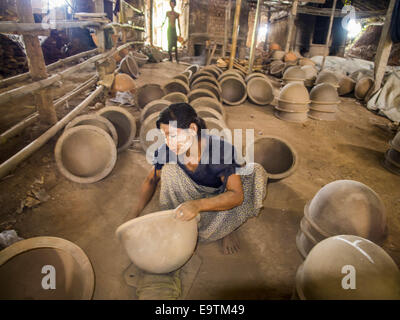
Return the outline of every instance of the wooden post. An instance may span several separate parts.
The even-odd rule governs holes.
[[[291,12],[289,18],[288,32],[286,44],[285,49],[286,54],[289,51],[292,38],[293,30],[294,26],[294,22],[297,14],[298,0],[294,0],[293,3],[291,10]]]
[[[152,0],[150,0],[149,17],[150,17],[149,22],[150,26],[150,45],[153,46],[153,9],[154,1]]]
[[[268,12],[267,15],[267,25],[266,23],[267,30],[265,38],[264,47],[264,51],[267,51],[269,49],[268,46],[268,42],[270,30],[270,24],[271,14],[270,7],[267,7]]]
[[[228,28],[231,16],[231,0],[229,0],[229,1],[225,9],[225,16],[224,35],[224,41],[222,53],[222,57],[225,57],[227,49],[228,43]]]
[[[38,37],[35,35],[23,34],[23,40],[25,45],[30,73],[33,81],[36,81],[46,79],[48,76],[43,54]],[[39,115],[40,122],[44,124],[53,124],[57,122],[57,118],[54,106],[53,105],[52,93],[50,88],[45,88],[37,91],[34,95],[37,108]],[[29,23],[34,23],[34,20],[32,11],[31,0],[17,0],[16,3],[18,15],[20,22]]]
[[[259,25],[260,16],[261,0],[258,0],[257,3],[255,18],[253,29],[252,37],[250,54],[249,61],[249,67],[248,74],[252,73],[253,71],[253,67],[255,55],[256,43]]]
[[[375,79],[374,87],[366,97],[367,102],[370,98],[370,97],[380,89],[386,69],[390,54],[391,53],[392,43],[390,32],[390,28],[392,19],[393,12],[396,0],[391,0],[388,7],[386,15],[384,27],[383,27],[375,59],[374,75]]]
[[[96,31],[96,36],[98,44],[98,49],[99,47],[100,52],[104,52],[105,48],[105,34],[103,29],[101,28],[97,28]],[[98,13],[104,13],[104,0],[96,0],[95,3],[95,12]]]
[[[327,36],[325,46],[322,63],[321,68],[321,70],[323,70],[325,65],[327,52],[327,50],[329,55],[329,46],[332,30],[332,29],[334,18],[336,8],[337,0],[334,0],[331,13],[329,27]]]
[[[236,0],[236,5],[234,21],[233,29],[232,34],[232,42],[230,58],[229,63],[229,69],[232,69],[233,67],[234,60],[236,55],[237,39],[238,35],[238,30],[239,22],[241,7],[241,0]]]

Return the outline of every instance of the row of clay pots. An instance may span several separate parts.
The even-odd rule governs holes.
[[[111,172],[115,165],[117,157],[117,153],[127,149],[130,145],[136,133],[136,120],[128,111],[121,107],[104,107],[95,114],[84,115],[77,117],[67,124],[64,132],[58,140],[55,149],[55,158],[58,169],[65,177],[72,181],[80,183],[91,183],[96,182],[104,178]]]
[[[220,103],[221,95],[221,90],[218,82],[216,78],[223,72],[215,66],[210,66],[200,69],[199,65],[192,65],[182,73],[176,76],[161,87],[158,96],[165,95],[156,99],[149,101],[142,110],[140,118],[141,126],[139,135],[142,148],[145,152],[154,141],[147,141],[146,137],[149,130],[156,128],[156,122],[161,111],[172,103],[178,103],[183,102],[190,103],[197,113],[206,123],[207,129],[218,129],[219,131],[227,129],[225,121],[225,111]]]
[[[394,138],[389,142],[391,148],[386,151],[384,159],[382,162],[383,166],[388,170],[393,173],[397,175],[400,175],[400,132],[398,132]]]

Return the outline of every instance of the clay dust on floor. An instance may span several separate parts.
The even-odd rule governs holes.
[[[304,206],[322,186],[335,180],[352,179],[366,184],[380,195],[387,209],[389,229],[389,236],[384,247],[396,262],[400,264],[400,188],[400,178],[387,171],[379,164],[391,138],[390,134],[378,128],[375,123],[384,124],[389,120],[374,115],[353,99],[343,97],[338,113],[338,120],[334,122],[309,121],[304,124],[287,123],[274,117],[272,106],[260,107],[247,102],[240,106],[226,107],[227,123],[230,128],[254,128],[255,136],[272,135],[279,136],[289,141],[297,151],[299,158],[298,170],[287,179],[269,184],[267,197],[260,215],[247,221],[239,230],[241,250],[237,255],[223,256],[218,243],[200,244],[196,251],[203,261],[187,299],[289,299],[292,295],[295,273],[302,260],[296,248],[295,239],[303,213]],[[126,151],[118,155],[116,167],[107,178],[94,184],[80,185],[65,179],[56,169],[53,152],[56,139],[52,139],[48,144],[17,168],[11,177],[0,182],[0,226],[16,229],[21,237],[27,238],[35,236],[55,236],[65,238],[79,245],[87,254],[93,265],[96,278],[95,299],[131,299],[135,298],[134,289],[124,282],[123,273],[130,261],[115,237],[115,229],[129,218],[129,214],[137,201],[139,188],[150,167],[137,141]],[[162,84],[179,72],[184,70],[186,66],[168,62],[158,64],[146,64],[141,70],[138,85],[151,82]],[[35,181],[44,176],[43,186],[50,196],[49,200],[32,209],[26,209],[21,213],[15,213],[25,193]],[[144,213],[156,211],[158,198],[157,193]],[[133,115],[139,116],[138,108],[130,108]]]

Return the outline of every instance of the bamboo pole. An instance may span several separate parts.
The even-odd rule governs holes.
[[[24,119],[0,135],[0,144],[4,144],[6,142],[11,138],[16,135],[24,129],[32,124],[37,120],[39,116],[39,112],[35,112]],[[74,88],[73,91],[56,100],[54,103],[54,109],[60,106],[70,99],[76,96],[82,92],[86,90],[96,83],[98,79],[97,74],[83,83]]]
[[[93,92],[76,107],[62,119],[58,121],[55,125],[50,128],[38,138],[25,147],[13,156],[4,162],[0,166],[0,179],[8,174],[21,162],[27,158],[31,155],[48,141],[60,130],[70,121],[74,118],[95,99],[98,95],[102,93],[105,87],[103,86],[98,86]]]
[[[234,61],[236,54],[237,44],[238,30],[240,14],[241,6],[241,0],[236,0],[236,5],[234,21],[232,37],[232,43],[230,56],[229,65],[229,69],[232,69]]]
[[[334,19],[334,15],[336,8],[337,0],[334,0],[331,13],[329,27],[327,36],[326,40],[324,53],[321,68],[321,70],[323,70],[325,65],[327,52],[327,50],[329,55],[329,46],[332,30],[333,23]]]
[[[40,80],[30,84],[23,86],[1,93],[0,94],[0,104],[11,101],[12,99],[17,98],[36,91],[47,87],[51,85],[55,82],[60,80],[70,75],[70,74],[78,71],[84,67],[101,59],[106,59],[112,56],[116,53],[132,45],[134,42],[129,42],[115,49],[113,49],[105,53],[97,55],[81,63],[71,67],[63,71],[53,75],[46,79]]]
[[[98,48],[80,53],[73,56],[68,57],[64,59],[61,59],[56,62],[53,63],[46,66],[46,71],[50,71],[66,64],[98,52]],[[3,87],[11,85],[28,79],[31,77],[30,72],[27,72],[22,74],[1,80],[0,81],[0,87]]]
[[[105,36],[104,29],[97,28],[96,31],[96,36],[98,44],[98,47],[101,53],[105,51]],[[95,0],[95,12],[98,13],[104,13],[104,0]]]
[[[291,12],[289,18],[288,32],[286,44],[285,48],[285,52],[288,53],[290,48],[290,46],[292,39],[292,35],[294,26],[294,22],[297,14],[298,0],[294,0],[293,3],[291,10]]]
[[[267,7],[268,12],[267,15],[267,22],[266,27],[267,25],[267,30],[265,38],[264,47],[263,46],[264,51],[267,51],[269,49],[268,45],[268,41],[270,30],[269,31],[270,27],[270,23],[271,13],[270,7]]]
[[[256,41],[258,32],[260,16],[261,0],[258,0],[257,3],[255,18],[253,29],[251,44],[251,47],[249,61],[249,67],[248,74],[251,74],[253,71],[254,58],[255,58]]]

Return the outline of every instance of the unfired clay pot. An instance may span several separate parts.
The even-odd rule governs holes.
[[[268,105],[273,101],[274,97],[273,89],[272,85],[269,80],[268,80],[263,77],[252,77],[247,83],[247,94],[250,100],[254,103],[260,105]]]
[[[188,100],[187,96],[180,92],[173,92],[166,95],[161,99],[163,100],[167,100],[171,102],[172,103],[188,103]]]
[[[247,96],[246,83],[241,79],[237,77],[233,76],[229,76],[222,79],[220,83],[222,91],[222,98],[223,102],[229,105],[238,105],[242,103],[246,100]]]
[[[146,84],[138,88],[136,95],[136,104],[141,108],[142,108],[150,102],[154,100],[160,99],[166,94],[160,85],[156,84]]]
[[[133,219],[123,224],[117,229],[116,234],[132,262],[138,267],[143,270],[150,273],[161,274],[172,272],[182,267],[189,259],[192,255],[196,246],[198,233],[197,228],[197,219],[193,219],[189,221],[182,221],[175,218],[172,210],[157,212]]]

